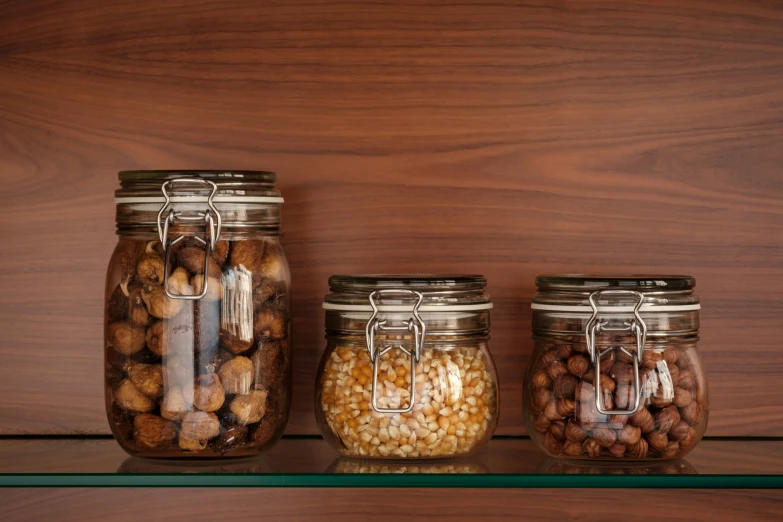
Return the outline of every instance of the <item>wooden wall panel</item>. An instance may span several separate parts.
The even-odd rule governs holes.
[[[278,2],[31,0],[0,3],[0,217],[4,230],[0,264],[0,433],[108,433],[102,405],[102,289],[105,267],[114,244],[112,195],[118,170],[138,168],[259,168],[277,170],[285,198],[285,242],[294,277],[296,395],[289,433],[313,433],[312,382],[323,341],[321,301],[329,274],[342,272],[417,271],[479,272],[487,275],[495,302],[492,349],[502,377],[501,434],[522,433],[521,377],[531,349],[529,307],[536,273],[590,271],[689,273],[696,276],[703,303],[702,352],[711,381],[712,413],[708,435],[783,435],[783,395],[778,390],[782,372],[783,277],[783,5],[775,2],[705,1],[552,1],[352,2],[320,0]]]

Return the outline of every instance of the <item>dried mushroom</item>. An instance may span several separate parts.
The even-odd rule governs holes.
[[[166,394],[161,404],[161,416],[166,419],[179,421],[183,418],[184,414],[193,409],[192,400],[192,393],[189,401],[185,399],[182,389],[173,386]]]
[[[224,265],[228,257],[230,244],[227,240],[219,240],[216,244],[214,249],[211,254],[211,256],[215,261],[220,266]]]
[[[243,353],[249,350],[253,344],[253,339],[243,339],[231,333],[224,329],[221,329],[219,334],[220,346],[235,355]]]
[[[281,376],[282,372],[280,357],[280,343],[269,341],[260,341],[257,349],[252,357],[252,367],[254,370],[254,380],[257,386],[264,388],[268,388]]]
[[[287,330],[286,317],[284,313],[276,310],[263,309],[259,311],[254,324],[254,334],[258,337],[262,337],[273,340],[281,340],[286,338],[287,334]]]
[[[204,274],[205,258],[206,254],[204,249],[196,246],[186,246],[177,252],[177,257],[179,264],[192,274]],[[210,257],[208,264],[208,275],[211,277],[220,278],[223,274],[220,266],[215,260]]]
[[[266,247],[264,255],[261,261],[260,271],[265,278],[270,278],[276,281],[284,280],[286,278],[285,269],[285,260],[282,251],[278,245],[274,243],[268,243]]]
[[[151,253],[146,253],[141,256],[136,268],[137,279],[145,285],[162,285],[164,278],[164,273],[165,265],[163,259],[159,255]]]
[[[179,436],[178,444],[181,449],[188,451],[200,451],[205,449],[207,444],[206,440],[191,439],[186,437],[181,433]]]
[[[146,331],[145,339],[147,347],[154,353],[159,356],[164,356],[168,354],[168,325],[166,321],[157,321],[150,326]]]
[[[142,291],[142,297],[150,313],[155,317],[161,319],[167,319],[176,316],[182,309],[184,304],[183,300],[170,298],[166,295],[162,286],[147,286]]]
[[[137,363],[131,365],[128,369],[128,375],[129,379],[139,391],[152,398],[158,398],[162,396],[164,391],[164,383],[162,366],[159,364],[149,364]]]
[[[232,401],[230,405],[230,410],[236,417],[240,423],[245,425],[252,424],[261,420],[265,413],[266,403],[268,392],[264,390],[252,390],[249,394],[236,396]]]
[[[257,286],[262,282],[264,275],[262,271],[265,248],[265,241],[240,241],[233,244],[229,258],[229,264],[233,267],[241,267],[252,273],[253,286]]]
[[[224,453],[230,451],[239,447],[246,443],[248,438],[248,426],[231,425],[222,430],[219,437],[213,439],[213,446],[214,450],[220,453]]]
[[[109,321],[118,321],[126,319],[128,315],[129,301],[129,293],[127,284],[119,284],[114,290],[108,299],[106,311]]]
[[[156,403],[150,398],[141,392],[129,379],[124,379],[114,393],[114,402],[121,408],[126,411],[139,412],[149,412],[155,410]]]
[[[193,411],[185,414],[182,420],[181,429],[181,435],[187,439],[196,440],[209,440],[219,435],[220,431],[220,424],[216,414],[209,412],[197,411]]]
[[[107,342],[114,350],[124,355],[130,356],[140,351],[145,345],[145,329],[141,327],[135,327],[125,322],[109,323],[107,330]]]
[[[222,292],[223,294],[222,286],[219,279],[211,276],[207,278],[207,291],[205,295],[202,299],[207,302],[212,301],[216,301],[222,299]],[[193,289],[194,295],[200,295],[203,289],[203,282],[204,276],[200,274],[196,274],[191,280],[190,284]]]
[[[261,282],[253,291],[253,305],[255,309],[259,309],[268,301],[274,298],[277,294],[277,286],[273,280],[266,278],[261,281]]]
[[[194,390],[193,404],[199,409],[206,412],[212,412],[218,410],[222,405],[225,399],[225,391],[217,374],[208,374],[200,376]]]
[[[218,373],[221,383],[226,393],[231,394],[248,394],[253,383],[254,375],[254,366],[249,358],[242,356],[237,356],[220,366]]]
[[[128,308],[127,313],[131,323],[135,326],[144,327],[148,326],[151,320],[151,317],[141,296],[142,291],[142,287],[138,285],[135,285],[129,289],[128,304]]]
[[[136,416],[134,420],[134,430],[133,434],[135,439],[139,444],[148,448],[164,448],[172,445],[177,433],[177,428],[175,423],[164,419],[158,416],[146,413],[143,413]]]

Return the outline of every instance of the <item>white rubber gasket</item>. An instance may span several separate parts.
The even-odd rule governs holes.
[[[418,311],[422,313],[431,312],[458,312],[481,311],[489,310],[493,308],[493,303],[480,303],[482,304],[462,305],[423,305],[419,307]],[[373,309],[370,305],[360,305],[328,303],[325,301],[322,305],[323,309],[333,311],[362,312],[372,313]],[[413,308],[409,305],[379,305],[377,308],[379,312],[411,312]]]
[[[697,311],[701,309],[700,304],[673,305],[661,305],[643,304],[638,312],[643,313],[672,312],[691,311]],[[576,312],[593,313],[592,307],[588,305],[575,305],[571,306],[565,305],[553,305],[537,303],[531,303],[531,309],[535,310],[561,312]],[[612,312],[613,313],[633,313],[635,306],[631,305],[625,306],[617,306],[599,305],[598,309]]]
[[[216,195],[212,201],[216,203],[261,203],[282,204],[284,201],[283,197],[228,195]],[[148,197],[116,197],[114,200],[115,204],[163,203],[167,202],[163,196],[150,196]],[[173,196],[169,198],[171,203],[208,203],[208,197],[204,196]]]

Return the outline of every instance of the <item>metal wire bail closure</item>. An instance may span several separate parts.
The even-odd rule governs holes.
[[[614,289],[593,291],[589,296],[589,302],[593,312],[585,327],[586,345],[593,362],[595,370],[594,383],[595,402],[598,413],[606,415],[633,415],[641,405],[641,390],[639,374],[639,367],[641,362],[646,339],[647,328],[639,313],[644,300],[644,295],[640,292],[630,290]],[[602,332],[623,332],[626,331],[633,332],[636,338],[637,350],[634,355],[623,347],[619,349],[633,359],[633,395],[635,399],[633,409],[621,410],[604,410],[600,386],[600,369],[601,358],[613,348],[611,347],[599,352],[596,343],[596,336]],[[626,321],[622,327],[607,327],[608,320],[600,320],[600,315],[596,299],[605,295],[628,296],[632,297],[637,301],[633,310],[634,319]],[[603,313],[612,314],[611,310]]]
[[[164,279],[163,286],[166,296],[173,299],[190,300],[200,300],[206,295],[208,288],[208,279],[209,258],[219,239],[222,223],[221,216],[213,202],[218,187],[213,181],[195,178],[178,178],[166,181],[160,188],[166,201],[158,213],[157,220],[158,231],[162,247],[165,253]],[[171,293],[168,286],[171,249],[169,247],[185,239],[183,235],[169,242],[169,227],[174,224],[176,220],[187,221],[191,222],[203,220],[205,224],[206,232],[205,238],[194,236],[194,238],[205,246],[205,255],[202,288],[200,295],[179,295]],[[197,212],[193,215],[186,215],[180,211],[170,210],[165,219],[163,217],[166,210],[170,207],[171,199],[167,189],[173,184],[192,184],[201,185],[206,188],[212,188],[208,197],[206,210]]]
[[[366,326],[366,339],[367,347],[373,366],[373,374],[371,398],[372,409],[380,413],[407,413],[412,411],[415,403],[415,366],[419,360],[425,337],[426,329],[425,325],[419,314],[419,308],[423,300],[423,294],[416,291],[404,289],[384,289],[373,291],[369,296],[369,300],[373,313]],[[396,347],[401,350],[411,359],[410,399],[407,408],[387,408],[377,405],[377,394],[378,372],[381,357]],[[375,297],[394,295],[415,298],[417,298],[411,309],[412,316],[398,326],[386,326],[386,320],[378,320],[379,309]],[[414,332],[414,350],[409,350],[401,345],[386,345],[381,349],[375,347],[375,334],[380,331]]]

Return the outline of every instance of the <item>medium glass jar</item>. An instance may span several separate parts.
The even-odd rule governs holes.
[[[317,374],[315,408],[318,425],[327,440],[344,455],[353,457],[399,459],[447,458],[472,454],[486,443],[494,431],[498,418],[498,385],[494,365],[488,349],[490,298],[485,292],[486,280],[480,276],[414,275],[373,275],[351,276],[337,275],[329,279],[331,292],[325,298],[327,346]]]
[[[678,459],[688,453],[700,440],[706,428],[709,411],[707,381],[697,349],[700,303],[692,291],[696,280],[687,276],[611,276],[564,275],[560,276],[539,276],[536,281],[538,292],[532,303],[535,347],[527,370],[524,401],[526,425],[531,436],[546,453],[555,457],[625,461],[634,460]]]
[[[116,193],[118,243],[108,267],[105,300],[105,398],[110,427],[120,445],[131,455],[143,457],[237,457],[255,455],[278,440],[287,422],[291,385],[291,348],[289,312],[289,268],[279,240],[281,198],[274,173],[249,171],[133,171],[119,173],[121,187]]]

